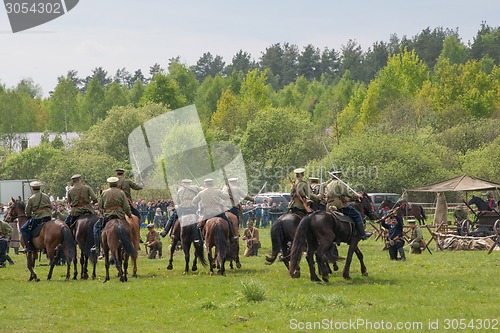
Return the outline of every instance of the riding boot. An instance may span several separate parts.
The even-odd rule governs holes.
[[[24,237],[22,237],[23,242],[25,245],[25,247],[23,251],[21,252],[26,253],[31,252],[33,249],[33,247],[30,240],[29,240]]]
[[[201,241],[202,244],[204,242],[202,228],[198,227],[197,230],[196,234],[195,232],[195,237],[194,241],[195,243],[199,243]]]
[[[163,231],[160,232],[160,236],[162,236],[164,238],[168,233],[169,235],[169,232],[173,225],[173,219],[169,219],[167,222],[167,223]]]
[[[365,240],[372,236],[374,234],[372,233],[366,233],[363,222],[361,221],[356,221],[356,224],[357,230],[360,236],[361,240]]]
[[[100,252],[101,232],[103,228],[102,226],[100,227],[98,226],[102,224],[103,219],[101,217],[96,224],[94,232],[94,244],[92,248],[91,247],[91,252],[98,254],[100,253]]]

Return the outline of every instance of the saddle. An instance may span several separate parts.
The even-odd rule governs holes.
[[[30,230],[30,237],[31,239],[35,238],[39,236],[41,231],[43,227],[48,221],[44,222],[41,222],[39,223]]]
[[[354,220],[348,216],[345,215],[339,211],[329,211],[329,213],[333,215],[340,221],[345,223],[349,223],[354,224]]]

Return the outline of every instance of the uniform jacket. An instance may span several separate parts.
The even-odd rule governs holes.
[[[225,211],[225,202],[229,199],[229,195],[218,189],[212,187],[208,187],[200,192],[194,197],[193,202],[194,205],[200,205],[201,211],[204,219],[206,219],[220,214]]]
[[[0,221],[0,234],[4,235],[6,239],[7,238],[8,239],[12,237],[13,228],[9,225],[9,223],[2,221]]]
[[[178,189],[177,196],[178,202],[178,206],[187,209],[187,208],[191,208],[195,210],[195,212],[197,208],[195,204],[193,204],[193,200],[196,195],[202,190],[200,187],[193,185],[183,185]]]
[[[25,213],[28,218],[32,218],[39,219],[46,217],[51,217],[52,211],[52,205],[48,196],[40,191],[37,191],[29,198],[26,206]]]
[[[122,190],[116,187],[111,187],[103,192],[99,200],[99,209],[105,217],[116,216],[120,219],[125,220],[125,215],[130,216],[131,214],[131,209],[125,194]]]
[[[125,192],[126,197],[131,199],[131,189],[138,190],[142,190],[142,186],[141,186],[130,180],[126,179],[122,176],[117,176],[119,179],[117,187]]]
[[[68,200],[71,207],[70,214],[74,216],[78,216],[87,213],[93,214],[95,212],[94,208],[91,203],[97,201],[98,199],[96,195],[92,189],[88,186],[80,182],[78,182],[69,190],[68,195]]]
[[[358,199],[358,194],[349,189],[344,183],[338,180],[332,180],[326,187],[327,206],[334,206],[338,209],[346,207],[348,204],[349,199],[354,200]]]

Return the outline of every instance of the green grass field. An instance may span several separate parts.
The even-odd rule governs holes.
[[[500,328],[500,284],[500,252],[496,251],[488,256],[485,251],[465,252],[438,252],[415,255],[407,254],[407,262],[390,262],[387,251],[381,251],[382,243],[371,239],[361,243],[370,277],[361,276],[357,259],[353,260],[350,282],[341,278],[340,272],[335,272],[328,283],[314,283],[310,281],[305,259],[301,261],[302,275],[301,279],[290,279],[282,262],[266,266],[264,255],[270,251],[269,229],[261,229],[262,246],[258,257],[242,258],[242,269],[228,270],[226,277],[208,275],[208,268],[200,267],[198,272],[182,275],[184,264],[183,252],[176,252],[173,271],[166,270],[168,259],[147,260],[144,249],[140,252],[138,278],[130,278],[128,283],[120,283],[113,268],[111,281],[103,285],[104,273],[103,261],[98,264],[98,280],[64,281],[65,268],[56,266],[52,281],[45,281],[49,267],[39,265],[36,269],[41,281],[37,283],[27,281],[29,277],[24,256],[11,254],[16,264],[0,270],[0,285],[2,292],[0,307],[0,332],[7,332],[272,332],[296,331],[303,332],[337,331],[380,332],[388,331],[415,332],[498,332]],[[347,252],[347,246],[343,244],[339,249],[342,256]],[[170,244],[164,240],[165,249]]]

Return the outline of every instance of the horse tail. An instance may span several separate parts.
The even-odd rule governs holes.
[[[299,224],[295,234],[292,246],[290,255],[289,270],[289,275],[293,277],[296,270],[301,259],[303,250],[306,245],[306,241],[309,230],[309,226],[311,222],[311,217],[310,215],[303,218]]]
[[[135,248],[134,247],[128,232],[127,231],[122,224],[118,224],[116,228],[118,236],[126,253],[130,256],[132,257],[136,257],[137,256],[137,252]]]
[[[76,242],[70,229],[70,228],[65,225],[61,227],[62,241],[63,245],[64,244],[67,249],[68,254],[67,259],[69,261],[73,261],[76,257]]]
[[[217,256],[220,261],[224,260],[228,251],[227,239],[226,239],[224,231],[222,225],[219,223],[217,223],[214,228],[214,239],[215,245],[217,249]]]
[[[204,254],[204,249],[203,242],[199,241],[201,242],[193,242],[194,247],[195,251],[195,255],[203,266],[206,267],[208,263],[207,264],[207,260]],[[194,238],[194,233],[197,233],[198,231],[198,225],[196,224],[191,225],[194,226],[192,231],[193,235],[192,235]]]
[[[277,220],[272,226],[270,231],[271,235],[272,247],[272,252],[270,256],[266,256],[266,259],[269,264],[273,264],[275,261],[277,257],[279,252],[281,251],[281,247],[283,242],[283,224],[282,220]]]

